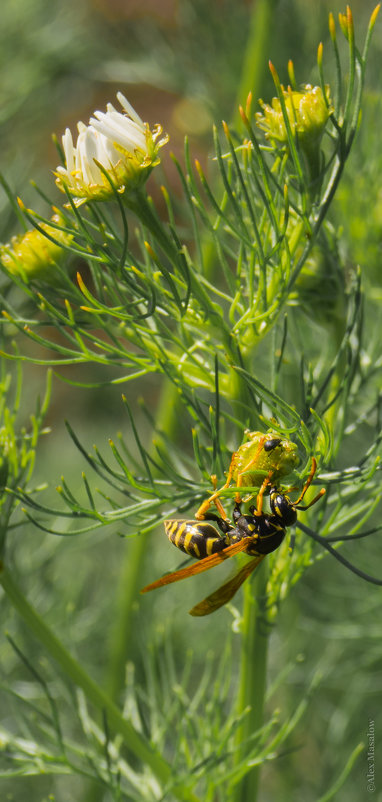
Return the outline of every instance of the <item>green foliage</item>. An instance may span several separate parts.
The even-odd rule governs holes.
[[[21,399],[22,395],[22,379],[21,366],[18,366],[15,389],[12,395],[11,374],[5,373],[3,364],[3,373],[0,387],[1,391],[0,456],[0,558],[3,557],[7,535],[11,535],[13,530],[20,525],[20,521],[17,498],[14,494],[17,487],[28,487],[28,496],[31,492],[29,485],[34,469],[36,448],[41,434],[47,434],[49,430],[43,428],[44,419],[49,405],[51,385],[51,373],[47,373],[47,386],[45,396],[42,402],[37,398],[36,412],[30,415],[28,426],[19,425]],[[15,522],[15,515],[19,520]]]
[[[111,200],[77,202],[68,189],[58,216],[55,202],[41,192],[47,215],[33,212],[15,201],[5,177],[1,185],[18,216],[37,253],[38,270],[26,277],[27,258],[18,271],[3,258],[3,359],[26,371],[36,365],[56,368],[72,399],[87,389],[98,399],[104,386],[123,385],[124,432],[109,439],[109,453],[98,445],[89,453],[85,434],[68,421],[67,430],[86,472],[61,479],[58,502],[30,487],[34,454],[48,406],[49,392],[26,427],[17,425],[21,394],[20,377],[12,404],[7,401],[10,378],[3,376],[0,440],[0,529],[3,547],[0,580],[7,599],[26,623],[26,646],[19,647],[20,637],[8,636],[6,660],[15,672],[22,667],[32,698],[8,684],[6,707],[21,724],[2,723],[0,738],[4,758],[1,779],[46,775],[71,777],[73,798],[85,799],[82,780],[95,781],[88,800],[171,799],[251,802],[272,797],[272,782],[260,785],[259,767],[273,765],[297,745],[304,715],[315,704],[338,656],[309,671],[302,682],[299,652],[284,653],[276,668],[269,657],[273,681],[267,696],[268,645],[283,610],[318,572],[325,556],[331,594],[341,575],[382,585],[373,557],[372,537],[379,532],[381,419],[379,339],[370,334],[369,317],[380,315],[371,272],[367,278],[346,249],[335,221],[340,209],[352,212],[344,170],[359,129],[367,54],[378,10],[372,13],[362,49],[356,42],[351,9],[341,16],[339,36],[330,16],[331,64],[327,69],[320,45],[317,59],[318,90],[298,89],[292,63],[288,67],[291,88],[285,89],[274,66],[270,65],[277,98],[255,121],[251,96],[240,110],[241,126],[214,127],[214,152],[208,169],[193,157],[187,139],[183,159],[173,156],[182,196],[166,185],[152,198],[143,187],[116,187],[104,164],[99,165],[111,192]],[[137,593],[148,573],[168,569],[168,546],[162,535],[156,548],[149,534],[168,517],[191,516],[211,491],[211,475],[222,487],[232,454],[243,441],[245,429],[276,432],[297,444],[301,468],[287,479],[302,487],[315,456],[319,467],[314,482],[327,490],[321,501],[298,520],[297,529],[260,568],[253,584],[246,582],[243,609],[236,599],[220,615],[223,629],[214,631],[211,621],[181,624],[188,642],[212,643],[210,656],[177,653],[174,612],[188,610],[182,591],[163,590],[137,624]],[[106,526],[121,536],[127,554],[119,570],[120,584],[114,609],[106,608],[104,674],[97,685],[43,616],[27,601],[13,576],[12,563],[22,566],[22,537],[11,539],[15,527],[51,542],[85,544],[106,562]],[[337,799],[361,750],[361,733],[341,755],[341,765],[332,766],[328,788],[323,785],[325,772],[301,798]],[[148,379],[161,383],[162,412],[153,415]],[[34,659],[34,636],[55,663],[41,667]],[[42,235],[61,256],[47,261],[40,249]],[[299,689],[290,711],[285,697],[286,682]],[[221,494],[228,509],[238,488],[230,486]],[[287,798],[291,789],[279,779],[276,793]],[[199,3],[183,5],[199,15]],[[368,235],[358,227],[358,235],[363,243]],[[306,618],[311,628],[319,613]],[[254,44],[249,38],[246,64]],[[252,37],[259,36],[252,18]]]

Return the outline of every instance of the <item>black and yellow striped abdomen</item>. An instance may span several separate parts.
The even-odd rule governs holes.
[[[197,559],[202,559],[210,555],[221,551],[229,545],[231,541],[226,537],[221,537],[213,526],[208,521],[182,520],[171,519],[164,522],[165,530],[168,537],[171,542],[185,553]]]

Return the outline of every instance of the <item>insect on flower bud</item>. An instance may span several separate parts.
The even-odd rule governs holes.
[[[144,183],[153,167],[159,163],[159,150],[168,140],[168,135],[157,141],[162,132],[162,127],[157,124],[151,132],[148,124],[144,123],[124,96],[119,92],[117,97],[123,109],[123,113],[119,112],[109,102],[106,112],[95,111],[87,126],[80,121],[77,125],[79,135],[74,146],[71,131],[67,128],[62,140],[66,166],[57,166],[56,183],[63,192],[67,190],[75,196],[75,201],[78,205],[88,199],[100,201],[110,199],[116,190],[121,194],[136,189]]]

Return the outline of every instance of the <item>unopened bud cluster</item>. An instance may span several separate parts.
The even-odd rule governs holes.
[[[0,261],[9,273],[20,276],[26,280],[41,279],[48,283],[55,283],[57,277],[54,270],[55,265],[61,261],[65,253],[64,246],[69,245],[73,237],[62,229],[42,222],[39,227],[29,231],[22,235],[14,236],[9,244],[0,247]],[[59,215],[52,216],[52,222],[58,225],[62,222]]]
[[[306,85],[301,91],[293,91],[290,87],[286,89],[282,88],[285,110],[283,110],[282,104],[279,98],[273,98],[271,105],[259,101],[263,111],[256,114],[257,125],[264,131],[266,137],[275,145],[288,143],[288,134],[286,120],[287,118],[292,136],[298,139],[299,143],[303,149],[309,150],[315,147],[319,142],[332,109],[330,104],[328,87],[324,95],[321,87],[317,86]]]

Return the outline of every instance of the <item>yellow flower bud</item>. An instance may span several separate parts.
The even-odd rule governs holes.
[[[168,141],[168,135],[157,141],[163,130],[158,124],[151,132],[148,124],[143,122],[124,96],[120,92],[116,95],[125,113],[118,112],[109,102],[106,112],[96,111],[86,127],[81,121],[77,125],[79,133],[75,147],[69,128],[62,138],[66,167],[57,167],[56,182],[61,191],[69,190],[78,205],[87,199],[100,200],[110,199],[114,195],[113,185],[120,194],[136,189],[145,182],[152,168],[159,163],[159,148]]]
[[[327,103],[321,88],[317,86],[306,85],[301,91],[294,91],[289,88],[286,90],[282,88],[286,112],[293,137],[297,137],[302,148],[309,152],[318,144],[329,116],[333,110],[330,104],[328,86],[326,92]],[[256,114],[257,124],[265,133],[266,138],[272,141],[275,145],[288,143],[288,138],[283,111],[279,98],[274,98],[271,105],[260,102],[263,112]]]
[[[11,274],[20,276],[26,280],[41,279],[48,283],[53,284],[57,283],[57,275],[54,270],[54,266],[60,262],[65,253],[63,245],[68,245],[74,237],[60,229],[41,222],[40,228],[56,241],[54,242],[37,229],[33,229],[22,235],[14,236],[9,244],[0,246],[0,260],[3,265]],[[62,222],[60,216],[57,214],[52,217],[52,222],[59,224]]]

